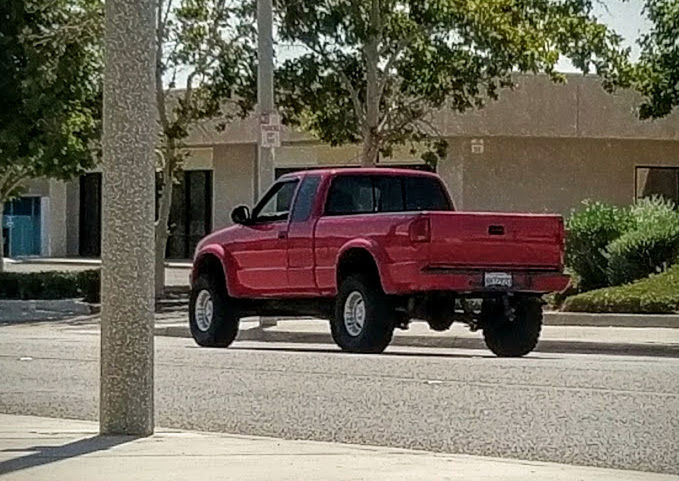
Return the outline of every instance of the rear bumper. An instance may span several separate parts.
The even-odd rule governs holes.
[[[389,280],[383,278],[384,288],[388,294],[409,294],[428,291],[444,291],[488,293],[497,292],[517,292],[543,294],[565,290],[570,283],[570,277],[557,271],[515,271],[504,269],[486,269],[482,270],[458,269],[414,270],[411,265],[410,273],[406,274],[402,268],[390,273]],[[512,274],[512,287],[485,287],[484,282],[484,273],[498,271],[506,272]]]

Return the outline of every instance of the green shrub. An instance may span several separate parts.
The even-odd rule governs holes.
[[[80,271],[78,280],[79,288],[85,302],[94,303],[100,303],[100,297],[101,273],[100,269],[91,269],[91,270]]]
[[[570,297],[564,303],[563,310],[573,312],[620,313],[638,313],[667,314],[679,311],[679,264],[663,273],[651,276],[631,284],[595,290]]]
[[[658,197],[642,200],[630,209],[634,220],[634,228],[609,244],[607,251],[608,262],[607,275],[609,284],[613,286],[631,282],[665,270],[674,263],[679,253],[679,213],[675,209],[674,203]]]
[[[589,290],[608,286],[608,259],[605,247],[635,225],[629,209],[624,209],[598,202],[584,201],[582,210],[574,212],[567,221],[566,226],[568,233],[566,244],[566,263],[578,277],[578,287],[583,290]]]
[[[7,299],[49,299],[82,298],[88,302],[99,302],[100,270],[73,271],[52,271],[28,273],[4,272],[0,273],[0,298]]]

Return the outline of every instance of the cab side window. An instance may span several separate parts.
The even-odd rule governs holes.
[[[316,175],[308,175],[303,180],[298,192],[292,214],[291,219],[292,222],[302,222],[308,220],[315,200],[318,187],[320,183],[320,176]]]
[[[274,185],[256,207],[253,213],[253,221],[258,223],[285,220],[288,218],[289,213],[294,193],[299,181],[296,179],[291,181],[281,182]]]
[[[351,176],[347,175],[338,177],[333,180],[328,197],[325,213],[328,215],[341,215],[370,213],[374,212],[374,199],[372,181],[371,177],[367,176]]]

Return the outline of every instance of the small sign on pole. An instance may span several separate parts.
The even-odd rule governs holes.
[[[274,112],[266,113],[260,115],[260,145],[264,148],[277,148],[281,146],[280,133],[280,116]]]
[[[272,113],[267,113],[261,114],[260,119],[260,124],[263,126],[280,126],[280,118],[279,114],[275,112],[270,112]]]
[[[278,126],[263,125],[261,127],[261,137],[260,141],[263,148],[277,148],[281,146],[280,135],[280,131]]]

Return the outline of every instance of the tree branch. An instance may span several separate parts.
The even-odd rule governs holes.
[[[353,85],[348,77],[343,70],[338,69],[339,76],[342,83],[350,95],[353,103],[357,118],[362,127],[365,121],[365,110],[363,104],[361,103],[359,93]],[[312,43],[306,40],[302,40],[303,44],[312,51],[328,62],[334,63],[328,52],[324,50],[322,46],[317,43]]]
[[[10,170],[3,176],[3,180],[0,184],[0,199],[4,201],[8,199],[11,194],[19,185],[22,182],[28,177],[28,171],[21,169],[12,172],[11,167]]]
[[[155,85],[157,109],[162,130],[164,134],[168,131],[170,122],[167,114],[165,89],[163,83],[164,64],[163,47],[165,40],[166,26],[167,16],[163,18],[163,1],[167,1],[167,9],[169,12],[169,6],[173,0],[157,0],[158,18],[158,22],[156,34],[156,54]]]

